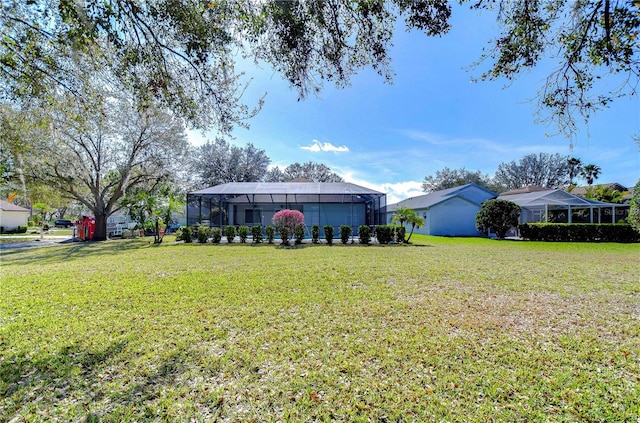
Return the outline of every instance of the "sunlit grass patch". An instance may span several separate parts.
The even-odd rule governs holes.
[[[640,282],[639,245],[614,244],[551,244],[413,236],[411,246],[308,245],[290,249],[273,246],[176,244],[150,245],[148,240],[122,240],[3,253],[0,281],[3,295],[0,304],[0,420],[77,420],[88,418],[104,421],[208,420],[299,421],[410,421],[561,420],[632,421],[640,414]]]

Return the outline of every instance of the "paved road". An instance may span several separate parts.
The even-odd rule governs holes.
[[[67,235],[65,236],[44,236],[41,241],[39,236],[30,235],[18,236],[13,235],[11,236],[0,236],[0,246],[0,250],[27,248],[48,246],[71,241],[71,237]],[[10,239],[12,240],[21,239],[21,241],[15,242],[1,242],[4,239]]]

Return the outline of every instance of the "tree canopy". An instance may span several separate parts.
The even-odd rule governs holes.
[[[570,169],[567,158],[559,154],[538,153],[525,155],[518,161],[504,162],[499,165],[494,178],[494,182],[503,191],[520,188],[530,185],[552,188],[558,188],[571,184]]]
[[[56,189],[66,197],[84,205],[96,217],[96,231],[93,239],[106,239],[106,218],[122,206],[120,201],[130,190],[140,186],[149,188],[166,181],[173,175],[187,146],[183,122],[166,112],[152,107],[138,108],[124,92],[112,90],[110,86],[104,85],[100,91],[94,86],[89,87],[83,102],[77,102],[73,96],[62,94],[56,98],[55,107],[41,110],[41,117],[35,111],[29,118],[34,128],[39,128],[39,138],[26,141],[29,151],[24,157],[25,167],[23,171],[27,179],[40,182]]]
[[[250,0],[187,2],[172,0],[152,0],[140,3],[111,0],[84,3],[71,0],[2,1],[0,17],[0,85],[3,95],[16,99],[45,95],[52,90],[63,89],[80,96],[77,85],[80,78],[71,64],[79,56],[93,68],[109,68],[118,80],[144,102],[155,99],[195,126],[204,127],[214,125],[225,130],[253,114],[240,99],[246,81],[235,67],[237,57],[245,57],[269,64],[291,84],[302,97],[319,90],[326,81],[345,87],[353,74],[366,67],[374,68],[386,81],[392,78],[389,53],[394,30],[401,27],[396,21],[403,20],[406,28],[419,30],[429,35],[442,35],[448,31],[452,5],[448,0],[310,1],[277,1],[261,2]],[[498,10],[499,32],[479,62],[485,68],[480,79],[513,78],[546,60],[555,61],[557,65],[539,91],[540,106],[567,132],[575,131],[577,114],[585,117],[622,95],[634,95],[640,73],[637,40],[640,24],[640,2],[627,0],[560,0],[556,1],[460,0],[472,8]],[[617,87],[597,82],[611,75],[624,75]]]
[[[480,170],[474,171],[467,170],[466,168],[456,169],[451,169],[448,167],[443,168],[443,169],[436,171],[435,175],[429,175],[425,177],[422,186],[423,191],[428,192],[437,191],[455,187],[472,183],[474,183],[489,189],[492,189],[492,182],[489,175],[483,174]]]
[[[321,163],[317,163],[309,161],[301,164],[297,162],[286,167],[283,171],[276,167],[270,170],[265,176],[265,182],[285,182],[295,180],[309,180],[315,182],[344,182],[343,178],[339,175],[331,170],[327,165]]]
[[[231,182],[256,182],[262,180],[266,174],[270,160],[265,151],[257,148],[250,143],[243,147],[234,146],[220,137],[212,142],[209,141],[195,150],[191,168],[193,173],[197,176],[199,186],[206,187]]]

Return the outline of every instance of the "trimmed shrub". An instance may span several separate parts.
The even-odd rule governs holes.
[[[272,244],[275,236],[275,228],[272,226],[266,226],[265,229],[265,231],[267,238],[269,244]]]
[[[207,226],[199,226],[197,232],[197,239],[199,243],[206,243],[208,239],[210,236],[211,231],[209,227]]]
[[[281,245],[288,245],[289,243],[289,236],[290,234],[289,227],[285,226],[279,226],[278,229],[278,233],[282,241]]]
[[[534,241],[567,242],[640,242],[640,233],[636,232],[631,225],[623,224],[576,224],[554,223],[529,223],[519,225],[520,235],[523,239]]]
[[[394,226],[388,225],[378,225],[374,227],[375,237],[380,244],[386,244],[390,243],[393,239],[394,234],[393,231]]]
[[[260,226],[252,226],[251,231],[254,244],[255,243],[261,243],[262,241],[262,227]]]
[[[233,243],[233,241],[236,235],[236,230],[235,226],[231,225],[227,225],[229,226],[226,226],[224,231],[226,239],[229,244]]]
[[[402,225],[394,225],[391,227],[393,227],[395,235],[395,242],[400,243],[405,243],[406,227]]]
[[[311,229],[312,237],[312,243],[316,244],[319,243],[320,232],[320,228],[319,225],[312,225]]]
[[[238,235],[240,238],[240,242],[245,244],[249,234],[249,230],[248,226],[240,226],[238,229]]]
[[[328,245],[332,245],[333,241],[333,238],[334,230],[333,226],[328,226],[328,225],[323,227],[324,232],[324,236],[326,241]]]
[[[284,226],[289,229],[289,234],[293,234],[296,225],[304,225],[304,215],[300,211],[296,210],[287,209],[283,209],[275,213],[272,219],[273,224],[277,228]]]
[[[371,235],[369,226],[365,225],[360,225],[358,229],[359,240],[360,244],[368,245],[369,244],[371,239]]]
[[[340,229],[340,236],[342,244],[347,244],[349,240],[350,235],[351,237],[352,230],[351,226],[347,225],[341,225],[339,229]]]
[[[27,232],[27,226],[18,226],[16,230],[17,235],[18,234],[22,234]]]
[[[217,244],[219,244],[222,238],[222,231],[220,227],[212,227],[211,230],[212,243]]]
[[[483,202],[480,209],[476,215],[476,228],[481,232],[486,233],[490,230],[494,231],[499,239],[504,239],[509,230],[518,226],[519,217],[521,212],[521,207],[515,203],[507,200],[492,199]]]
[[[176,230],[176,241],[183,241],[186,243],[191,243],[193,239],[193,233],[191,228],[187,226],[182,226]],[[123,239],[125,236],[125,234],[123,230]]]
[[[304,225],[296,225],[294,228],[295,244],[301,244],[304,238],[305,234],[305,229]]]
[[[628,223],[638,232],[640,233],[640,178],[633,189],[632,197],[630,203],[630,207],[629,214],[627,218]]]

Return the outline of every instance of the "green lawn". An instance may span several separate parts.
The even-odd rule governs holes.
[[[0,421],[291,421],[587,421],[636,422],[640,414],[640,244],[588,244],[536,243],[413,236],[413,246],[313,246],[285,249],[273,246],[176,244],[150,245],[148,240],[123,240],[2,252],[0,278]]]

